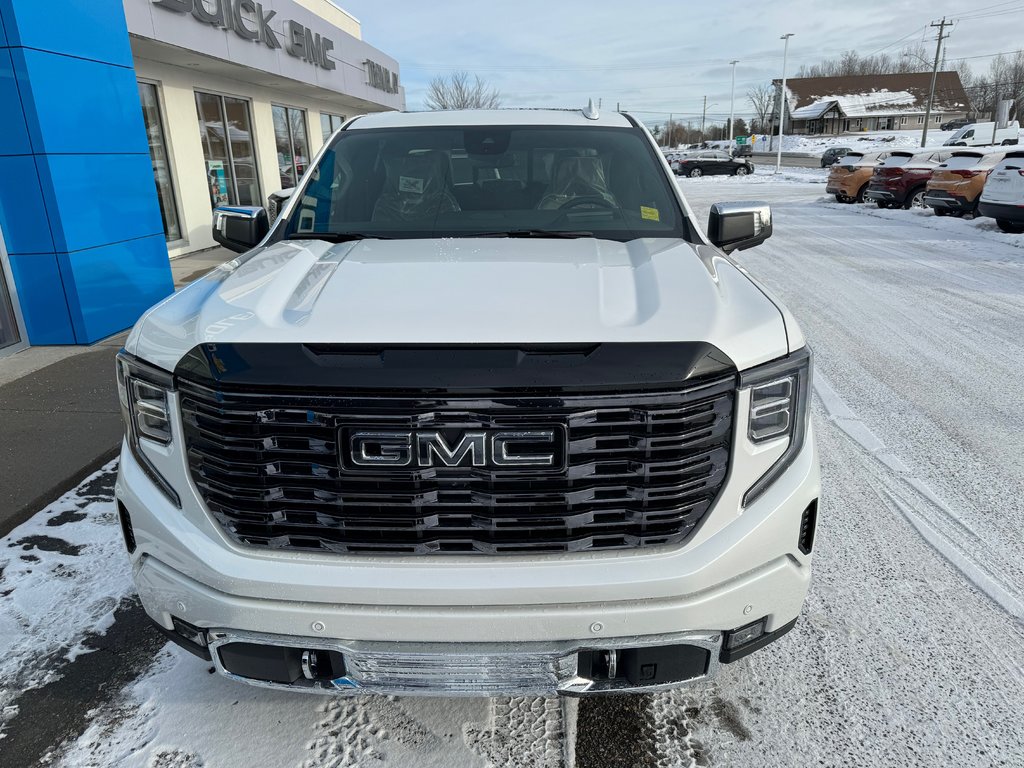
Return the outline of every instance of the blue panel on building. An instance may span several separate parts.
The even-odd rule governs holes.
[[[5,27],[3,20],[3,10],[2,3],[0,3],[0,47],[4,47],[8,45],[8,42],[6,34]]]
[[[156,303],[173,291],[164,236],[160,235],[76,252],[58,254],[58,262],[69,299],[71,318],[78,343],[90,343],[124,329],[126,317],[138,317],[140,311]]]
[[[42,0],[0,0],[0,12],[4,18],[9,46],[22,46],[115,64],[129,68],[133,66],[132,57],[121,0],[61,0],[57,2],[46,2]]]
[[[28,154],[32,151],[24,118],[19,109],[8,110],[4,109],[0,125],[0,155],[9,155]],[[10,51],[4,48],[0,48],[0,105],[20,105],[20,98],[15,77]]]
[[[131,326],[147,308],[173,290],[162,225],[121,0],[62,0],[56,3],[33,0],[0,0],[0,21],[8,48],[0,48],[0,187],[0,221],[29,341],[33,344],[88,343]]]
[[[40,181],[52,228],[55,247],[58,252],[71,252],[162,233],[163,229],[157,202],[150,156],[141,155],[48,155],[40,159]]]
[[[13,62],[19,81],[33,83],[30,92],[21,94],[34,151],[44,153],[148,153],[148,144],[138,98],[138,86],[133,70],[61,55],[21,48],[11,48]]]
[[[77,344],[55,254],[12,255],[8,257],[17,289],[26,331],[32,344]]]
[[[0,157],[0,228],[3,232],[6,248],[10,254],[35,253],[51,253],[55,250],[37,173],[36,158],[31,155]]]

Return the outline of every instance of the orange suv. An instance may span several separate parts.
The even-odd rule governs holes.
[[[844,203],[863,202],[865,193],[876,165],[890,156],[891,151],[875,152],[866,152],[852,151],[832,164],[827,183],[826,192],[835,195],[837,201]]]
[[[1005,151],[988,151],[984,149],[954,151],[950,159],[936,167],[927,185],[923,200],[924,204],[934,210],[936,215],[942,216],[949,215],[961,216],[967,213],[976,213],[978,200],[990,172],[1005,156]]]

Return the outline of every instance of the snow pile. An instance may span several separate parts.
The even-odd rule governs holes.
[[[53,661],[62,657],[72,660],[83,651],[81,644],[86,635],[104,632],[112,623],[114,612],[121,599],[134,591],[112,494],[116,471],[115,460],[0,540],[0,644],[0,709],[10,705],[23,689],[38,687],[53,679]]]
[[[866,151],[903,148],[920,148],[921,128],[915,129],[835,135],[784,135],[782,144],[783,152],[807,153],[820,156],[829,147],[847,147],[861,151]],[[753,148],[755,152],[768,152],[777,148],[777,137],[762,136],[754,136]],[[927,140],[927,147],[938,147],[955,132],[929,129]]]

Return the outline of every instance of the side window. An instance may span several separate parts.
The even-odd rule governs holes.
[[[974,135],[974,130],[972,129],[966,132],[961,138],[965,139],[972,138]]]

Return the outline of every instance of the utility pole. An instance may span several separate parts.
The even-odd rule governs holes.
[[[781,165],[782,143],[784,122],[786,101],[786,68],[788,53],[788,46],[789,40],[795,33],[787,33],[779,38],[785,40],[782,78],[779,96],[779,123],[776,173],[780,173]]]
[[[732,143],[734,139],[734,99],[736,66],[739,60],[734,60],[729,63],[732,67],[732,79],[730,105],[729,130],[728,134],[730,143]]]
[[[705,137],[705,127],[707,107],[707,97],[705,94],[703,101],[703,107],[701,124],[700,133],[701,142],[703,142]]]
[[[668,128],[667,132],[666,146],[671,147],[672,141],[673,118],[674,120],[673,113],[670,113],[670,117],[669,122],[667,128]]]
[[[921,147],[924,148],[926,144],[928,130],[930,118],[933,106],[937,75],[941,54],[943,40],[950,35],[944,32],[945,28],[952,25],[953,21],[947,21],[944,16],[941,21],[937,23],[933,22],[930,26],[939,28],[935,57],[933,67],[929,96],[927,104],[921,141]]]

